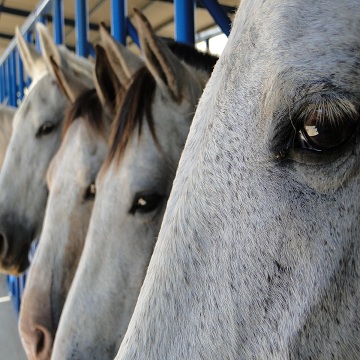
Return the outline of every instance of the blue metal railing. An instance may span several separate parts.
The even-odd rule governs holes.
[[[174,0],[175,24],[175,40],[181,42],[191,44],[195,44],[195,0]]]

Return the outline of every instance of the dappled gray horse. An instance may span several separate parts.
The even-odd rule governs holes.
[[[140,14],[136,13],[140,41],[146,65],[135,74],[115,117],[110,138],[109,152],[96,180],[96,197],[82,256],[65,304],[55,339],[52,359],[113,359],[117,352],[134,308],[154,246],[181,152],[189,130],[195,106],[209,77],[217,58],[200,53],[193,48],[177,44],[166,45],[156,36],[148,23]]]
[[[41,230],[47,198],[47,191],[45,175],[49,164],[60,144],[61,138],[62,121],[67,101],[60,88],[50,64],[51,57],[71,71],[74,76],[86,82],[91,77],[93,65],[87,60],[79,57],[62,46],[57,47],[44,25],[38,22],[36,27],[40,40],[42,55],[38,54],[32,45],[27,44],[18,29],[16,35],[20,54],[26,70],[32,79],[29,89],[14,117],[14,125],[0,177],[0,271],[15,274],[23,272],[29,266],[28,253],[32,241],[38,238]]]
[[[200,101],[178,169],[159,236],[134,313],[116,359],[319,359],[360,359],[359,284],[360,238],[360,133],[360,1],[306,0],[279,1],[243,0],[237,13],[229,40]]]
[[[139,66],[144,66],[140,58],[113,40],[103,27],[100,32],[105,39],[102,47],[96,46],[95,82],[98,89],[84,90],[84,86],[65,69],[53,63],[60,84],[72,104],[63,121],[63,133],[61,146],[50,163],[47,173],[47,181],[49,193],[40,241],[27,278],[26,288],[23,295],[19,321],[20,336],[28,358],[32,360],[45,360],[50,358],[53,342],[64,303],[74,276],[82,251],[96,192],[95,179],[106,154],[108,136],[110,132],[111,117],[125,90],[119,86],[112,87],[119,72],[112,69],[111,63],[122,67],[120,63],[126,58],[126,69],[129,74],[136,72]],[[104,99],[102,104],[98,98]]]

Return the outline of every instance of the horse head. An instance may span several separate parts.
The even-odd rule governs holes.
[[[53,70],[63,91],[71,102],[63,123],[63,133],[61,145],[51,162],[47,172],[47,184],[49,192],[43,227],[38,247],[30,269],[25,290],[23,295],[19,323],[21,337],[28,356],[32,359],[46,359],[50,357],[53,343],[63,306],[75,273],[82,251],[96,192],[95,179],[106,153],[108,136],[110,131],[112,106],[119,102],[131,76],[122,82],[116,80],[117,65],[112,66],[110,58],[117,59],[114,49],[106,44],[96,46],[97,53],[94,71],[94,79],[97,89],[88,89],[87,85],[66,68],[60,66],[52,59]],[[108,39],[109,43],[117,46],[114,39]],[[124,48],[120,52],[125,53],[130,51]],[[132,55],[139,61],[138,56]],[[113,79],[110,84],[108,79]]]
[[[242,0],[237,12],[229,39],[200,100],[180,162],[158,239],[134,312],[116,360],[193,359],[357,359],[360,355],[359,318],[360,283],[360,228],[359,224],[360,150],[360,5],[359,1],[263,0]]]
[[[0,271],[16,274],[23,272],[29,266],[28,253],[31,242],[39,236],[42,225],[48,192],[46,184],[46,172],[49,164],[60,144],[61,138],[62,121],[67,100],[60,88],[51,65],[51,57],[78,76],[84,78],[91,77],[92,66],[88,60],[78,58],[64,47],[55,45],[45,27],[41,24],[37,24],[41,47],[42,55],[38,54],[33,46],[26,43],[18,29],[16,33],[19,51],[26,70],[33,79],[27,93],[14,117],[13,131],[5,158],[0,178]]]
[[[150,259],[175,174],[177,165],[190,125],[195,106],[205,83],[210,74],[205,68],[210,61],[213,65],[216,59],[212,57],[206,57],[206,66],[201,55],[193,48],[174,44],[168,45],[155,35],[148,22],[141,14],[137,12],[138,26],[145,67],[140,68],[134,75],[121,103],[117,108],[110,136],[108,153],[96,180],[96,197],[82,256],[61,317],[54,345],[53,359],[68,358],[80,352],[84,358],[90,357],[112,359],[116,353],[129,321]],[[84,301],[92,305],[84,307]],[[118,71],[119,78],[124,75]]]

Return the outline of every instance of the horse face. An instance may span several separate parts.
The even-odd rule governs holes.
[[[85,357],[89,356],[111,358],[115,355],[132,313],[158,233],[178,161],[189,126],[194,102],[191,108],[188,101],[184,104],[176,104],[171,101],[165,101],[160,89],[157,89],[152,106],[152,114],[159,144],[157,146],[146,122],[143,123],[141,134],[135,129],[119,162],[114,158],[111,163],[105,162],[96,180],[97,193],[82,256],[62,314],[54,346],[53,358],[66,358],[72,354],[75,344],[78,351]],[[96,306],[96,321],[93,315],[93,307],[83,307],[83,298]],[[105,282],[94,282],[95,278],[104,278]],[[67,334],[70,328],[73,333],[70,339]]]
[[[50,164],[47,177],[49,190],[49,194],[44,221],[44,225],[36,254],[31,267],[22,301],[22,306],[20,316],[20,330],[23,343],[29,357],[39,359],[50,354],[54,337],[64,302],[70,287],[82,250],[95,195],[94,180],[106,153],[106,142],[105,137],[95,133],[94,129],[90,129],[88,123],[80,118],[73,122],[67,132],[60,148]]]
[[[50,75],[46,74],[33,84],[27,96],[15,115],[13,132],[5,158],[0,178],[0,188],[7,190],[1,192],[0,197],[1,208],[0,213],[0,270],[15,274],[20,273],[28,267],[28,252],[31,242],[39,235],[47,198],[47,192],[45,176],[48,165],[53,155],[59,146],[61,137],[61,122],[66,102],[65,98],[59,89],[55,81]]]
[[[359,357],[358,302],[360,298],[359,265],[359,221],[360,207],[359,140],[360,58],[359,35],[360,29],[359,2],[313,1],[251,1],[242,1],[227,45],[200,101],[180,163],[159,236],[134,313],[116,359],[148,359],[177,358],[197,359],[226,358],[302,359],[313,357],[319,359],[346,359]]]

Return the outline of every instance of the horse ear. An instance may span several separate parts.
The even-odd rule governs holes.
[[[53,68],[51,64],[51,57],[57,64],[61,64],[61,59],[60,54],[57,47],[50,34],[49,31],[46,26],[39,22],[37,23],[36,24],[36,30],[38,34],[40,42],[41,51],[44,59],[50,71],[55,75],[53,72]]]
[[[125,86],[137,71],[144,66],[143,61],[136,55],[131,51],[121,44],[116,41],[108,32],[104,23],[100,23],[100,33],[101,45],[104,49],[107,55],[108,60],[119,79],[121,83]]]
[[[186,69],[179,59],[172,53],[168,47],[155,33],[147,19],[138,9],[134,9],[134,13],[138,26],[140,45],[147,67],[154,77],[157,83],[165,94],[168,93],[175,101],[179,102],[182,97],[182,86]]]
[[[110,110],[110,112],[114,114],[116,110],[116,102],[118,94],[119,93],[124,91],[124,87],[120,81],[117,75],[114,71],[112,67],[108,58],[107,53],[101,45],[97,44],[95,47],[96,55],[94,78],[95,87],[98,95],[102,104]]]
[[[66,69],[60,67],[56,62],[52,56],[50,56],[50,62],[54,73],[57,79],[57,81],[66,97],[68,98],[71,103],[74,103],[78,96],[85,91],[91,88],[81,81],[81,79],[74,76],[73,72]]]
[[[33,80],[36,76],[38,74],[46,69],[46,65],[43,60],[41,55],[36,51],[35,47],[27,43],[21,33],[19,28],[16,26],[16,39],[19,52],[26,71]]]

